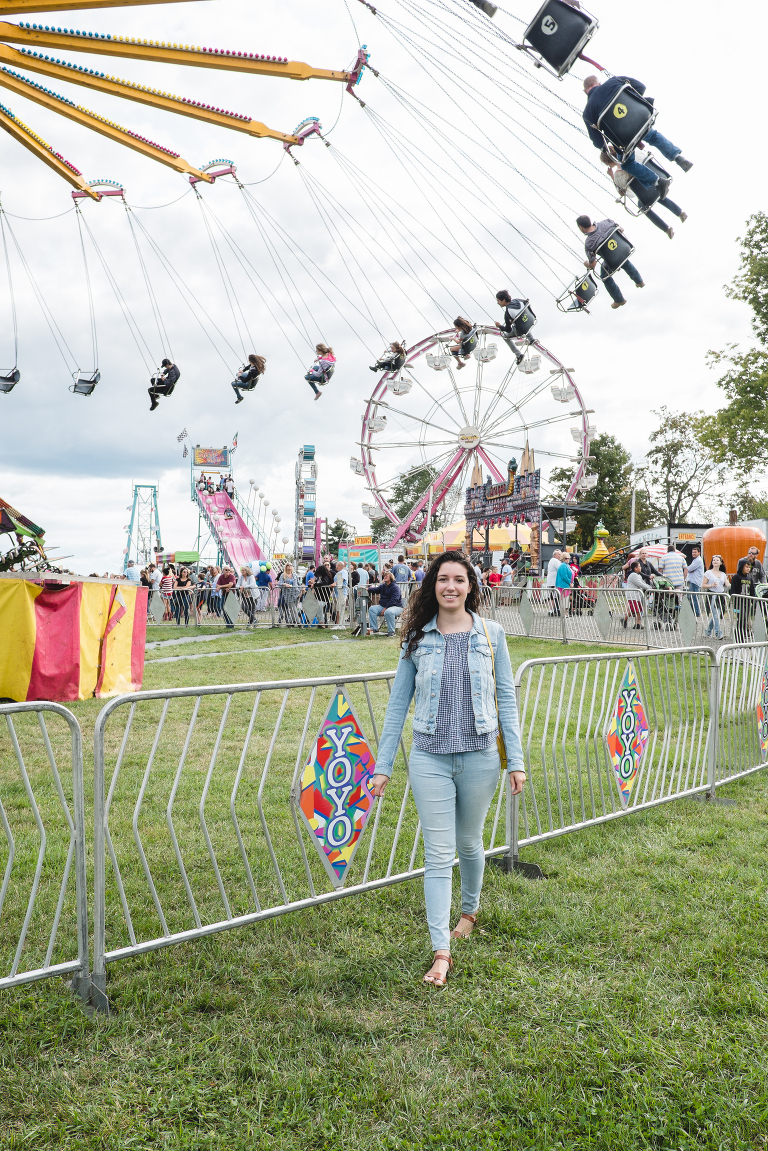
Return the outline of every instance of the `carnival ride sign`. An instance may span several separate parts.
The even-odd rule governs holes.
[[[768,757],[768,664],[765,665],[763,673],[760,693],[756,709],[758,725],[758,732],[763,758]]]
[[[487,520],[494,522],[513,519],[522,519],[537,520],[540,500],[540,469],[533,472],[515,476],[513,492],[508,495],[508,481],[494,484],[488,483],[468,488],[465,501],[465,515],[468,526]]]
[[[229,467],[229,451],[226,447],[222,448],[203,448],[198,445],[192,448],[192,467]]]
[[[638,774],[642,757],[646,748],[649,732],[648,722],[639,693],[633,664],[629,664],[625,673],[616,707],[607,732],[607,743],[619,791],[622,806],[625,810],[629,803],[631,791]]]
[[[375,802],[370,790],[370,782],[375,772],[375,758],[361,730],[352,706],[343,689],[339,686],[332,700],[308,757],[302,773],[294,785],[293,799],[335,889],[343,886]]]

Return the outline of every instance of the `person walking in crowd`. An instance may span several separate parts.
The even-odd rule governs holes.
[[[568,614],[569,602],[573,580],[573,572],[570,565],[570,555],[567,551],[561,553],[560,564],[557,570],[555,585],[562,604],[562,612],[566,615]]]
[[[632,616],[635,620],[632,629],[638,631],[641,627],[641,618],[643,607],[643,592],[653,593],[654,587],[643,578],[641,562],[636,558],[630,565],[626,580],[627,598],[627,604],[622,626],[627,627],[628,618]]]
[[[258,591],[257,611],[266,611],[269,601],[272,584],[270,569],[270,565],[260,565],[256,580]]]
[[[403,585],[408,584],[411,578],[411,573],[405,561],[404,555],[398,555],[397,562],[392,569],[392,573],[397,583]]]
[[[556,590],[556,583],[558,570],[560,566],[562,553],[559,548],[553,551],[552,556],[548,562],[545,587],[552,590],[547,590],[547,597],[553,605],[548,614],[554,615],[559,613],[558,594]]]
[[[758,557],[759,554],[757,546],[753,546],[748,549],[747,555],[739,560],[737,564],[737,571],[741,567],[742,563],[747,562],[751,565],[751,570],[750,574],[752,582],[755,587],[759,584],[765,582],[765,573],[763,565]]]
[[[386,623],[388,636],[393,637],[396,631],[396,621],[403,611],[401,588],[391,572],[386,572],[380,585],[369,586],[369,593],[379,595],[379,603],[369,607],[368,615],[369,621],[369,628],[372,634],[379,634],[380,618],[382,614]]]
[[[411,700],[415,694],[413,742],[409,758],[409,779],[421,824],[425,855],[424,886],[427,920],[435,960],[423,980],[436,989],[444,986],[452,965],[451,940],[469,937],[477,920],[485,865],[483,830],[488,810],[498,785],[501,765],[499,735],[503,741],[511,794],[518,795],[524,787],[525,775],[513,676],[504,630],[497,622],[479,617],[480,590],[472,564],[460,551],[448,551],[434,560],[404,618],[403,639],[395,680],[386,712],[371,789],[375,797],[383,795],[390,779]],[[451,933],[450,920],[453,861],[458,851],[461,880],[461,916]]]
[[[183,610],[185,620],[185,626],[189,626],[189,610],[193,593],[192,589],[194,585],[188,568],[182,567],[173,592],[173,608],[177,626],[181,626],[181,614]]]
[[[684,590],[686,578],[688,574],[688,568],[683,554],[677,551],[673,544],[669,544],[665,555],[660,558],[659,565],[660,573],[672,584],[676,591]]]
[[[597,76],[591,75],[584,80],[583,87],[587,100],[583,114],[583,119],[593,145],[603,151],[606,141],[597,126],[600,115],[613,101],[625,83],[629,83],[640,96],[644,95],[647,87],[639,81],[627,76],[613,76],[601,83]],[[644,137],[638,147],[656,147],[666,159],[673,161],[686,173],[694,165],[683,157],[681,150],[653,127]],[[650,188],[655,187],[659,182],[658,176],[646,166],[635,160],[633,151],[627,155],[617,154],[624,170],[634,177],[644,186]]]
[[[250,566],[245,565],[240,567],[240,572],[236,586],[242,611],[246,614],[248,621],[247,627],[253,627],[256,611],[256,602],[254,598],[254,593],[257,588],[257,582]]]
[[[755,586],[752,579],[752,565],[747,557],[739,561],[737,571],[730,583],[730,592],[732,599],[732,608],[735,622],[734,639],[736,643],[749,643],[749,631],[755,608]]]
[[[347,599],[349,578],[345,562],[341,561],[336,564],[336,573],[333,579],[334,588],[335,610],[334,618],[336,628],[343,626],[343,622]]]
[[[236,583],[236,578],[234,573],[228,565],[224,565],[222,570],[216,581],[216,588],[221,598],[221,609],[225,622],[226,627],[230,629],[234,628],[234,621],[230,619],[225,606],[227,597],[230,592],[234,590]]]
[[[298,623],[297,606],[300,594],[300,585],[298,577],[294,573],[292,563],[286,563],[278,581],[279,595],[278,605],[279,609],[278,625],[282,624],[284,618],[287,626],[292,627]]]
[[[597,263],[597,250],[617,227],[623,236],[623,230],[611,219],[606,219],[594,224],[588,215],[580,215],[576,221],[580,231],[586,236],[585,247],[587,258],[584,263],[586,268],[593,270]],[[616,309],[624,305],[626,301],[612,274],[605,264],[601,264],[599,275],[613,301],[611,308]],[[640,273],[630,261],[626,259],[621,268],[639,288],[643,288],[645,283]]]
[[[707,603],[711,616],[706,632],[707,636],[712,635],[714,629],[716,639],[722,639],[721,619],[724,613],[724,596],[730,589],[730,584],[720,555],[713,555],[709,567],[704,574],[702,588],[705,593],[710,593],[707,598]]]
[[[704,565],[699,547],[694,545],[691,549],[691,560],[687,567],[687,577],[688,589],[692,594],[690,598],[691,605],[697,617],[701,614],[699,599],[697,594],[701,589],[703,583],[705,572]]]
[[[140,571],[134,561],[129,559],[126,565],[126,578],[130,581],[137,583],[140,583]]]

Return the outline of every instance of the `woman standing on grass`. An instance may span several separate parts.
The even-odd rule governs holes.
[[[450,939],[470,936],[476,921],[485,864],[482,834],[486,816],[499,780],[500,759],[497,741],[500,726],[506,749],[512,794],[521,793],[525,780],[514,683],[505,635],[499,623],[479,617],[480,591],[475,571],[461,552],[449,551],[434,560],[418,590],[414,591],[403,619],[401,655],[385,718],[371,790],[375,796],[382,796],[390,778],[411,699],[416,693],[412,748],[409,760],[409,779],[420,819],[425,851],[425,902],[435,961],[423,981],[436,987],[444,987],[451,966]],[[453,861],[457,850],[460,864],[462,914],[453,932],[449,934]]]

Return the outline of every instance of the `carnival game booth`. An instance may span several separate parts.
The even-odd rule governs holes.
[[[63,702],[91,698],[103,698],[141,690],[143,676],[147,617],[147,589],[128,582],[71,577],[2,573],[0,577],[0,702],[45,701]]]

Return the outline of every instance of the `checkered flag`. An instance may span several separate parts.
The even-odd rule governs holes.
[[[181,442],[189,435],[185,427],[182,432],[177,437],[177,442]],[[189,453],[184,453],[187,454]]]
[[[183,458],[186,458],[188,455],[188,448],[186,444],[184,446],[183,454]]]

